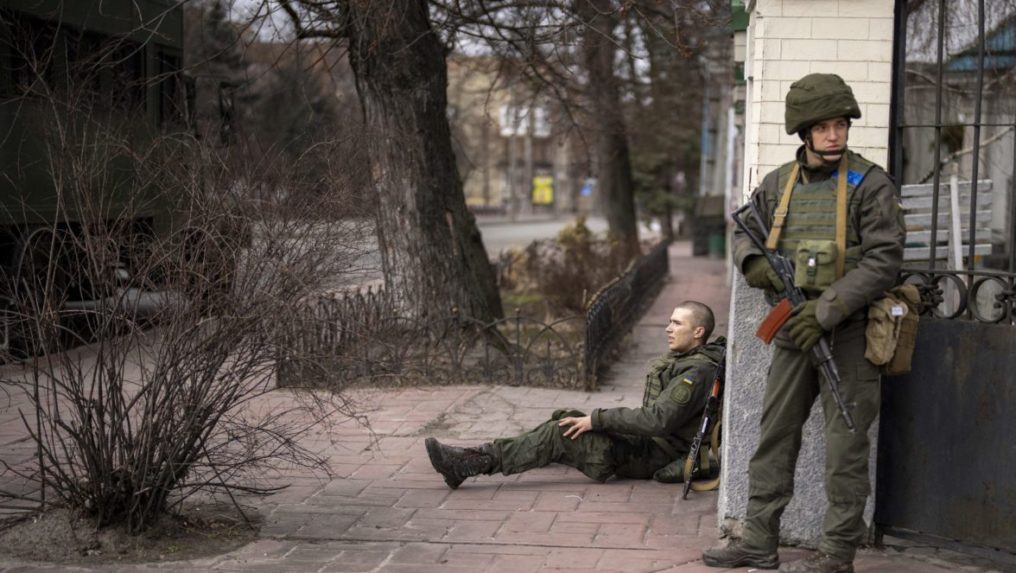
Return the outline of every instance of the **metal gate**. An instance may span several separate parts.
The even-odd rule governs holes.
[[[884,382],[879,443],[875,522],[879,531],[899,536],[933,538],[938,543],[1016,551],[1016,329],[1016,210],[1014,174],[1016,150],[1016,2],[1009,0],[897,0],[890,167],[902,188],[908,226],[905,280],[938,285],[945,300],[929,317],[922,317],[912,373]]]

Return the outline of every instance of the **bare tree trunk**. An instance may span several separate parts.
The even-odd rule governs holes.
[[[673,209],[669,204],[664,208],[665,212],[660,218],[661,231],[665,240],[672,242],[676,240],[672,219],[673,213]]]
[[[382,2],[375,0],[348,0],[347,32],[350,48],[349,55],[364,113],[373,183],[378,191],[377,226],[383,266],[389,289],[403,302],[404,310],[416,316],[445,312],[454,305],[462,313],[486,321],[503,316],[494,274],[473,216],[466,208],[462,185],[456,166],[446,111],[446,51],[429,24],[426,0]]]
[[[634,203],[632,174],[625,120],[621,103],[619,82],[614,73],[614,32],[617,22],[613,0],[575,0],[575,13],[585,26],[582,44],[583,58],[589,79],[587,88],[594,121],[598,122],[598,135],[595,148],[598,164],[598,183],[610,231],[621,241],[627,253],[634,256],[639,253],[637,224]]]

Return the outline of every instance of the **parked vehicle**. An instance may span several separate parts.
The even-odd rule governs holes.
[[[182,4],[171,0],[106,0],[97,3],[62,0],[2,0],[0,8],[0,148],[0,350],[22,355],[50,349],[60,343],[50,334],[31,332],[34,319],[46,313],[62,316],[92,309],[131,274],[131,254],[152,238],[168,236],[187,225],[156,179],[138,172],[140,150],[150,154],[151,143],[168,134],[187,132],[188,84],[181,72],[184,36]],[[140,291],[125,299],[143,307],[156,301]],[[109,238],[103,249],[84,239],[100,235]]]

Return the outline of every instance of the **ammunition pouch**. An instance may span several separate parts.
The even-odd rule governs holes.
[[[802,240],[798,243],[795,255],[795,274],[794,279],[795,285],[806,292],[819,293],[831,285],[836,279],[836,264],[838,253],[838,247],[836,242],[831,240]]]
[[[917,332],[920,300],[920,293],[914,285],[905,284],[896,287],[885,293],[885,297],[871,304],[868,310],[868,322],[866,332],[866,347],[865,358],[880,368],[884,375],[900,375],[910,371]]]

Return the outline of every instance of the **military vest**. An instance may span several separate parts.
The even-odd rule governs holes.
[[[678,375],[678,362],[682,364],[683,369],[693,364],[705,364],[712,365],[716,362],[702,352],[697,352],[689,356],[685,356],[670,353],[654,361],[648,373],[642,403],[642,407],[650,407],[660,396],[666,383]]]
[[[838,179],[838,171],[833,171],[832,176],[822,181],[806,183],[800,177],[794,186],[787,216],[779,240],[778,248],[795,266],[795,281],[810,298],[815,298],[836,278],[831,275],[835,267],[836,190]],[[858,228],[853,222],[857,220],[861,201],[861,194],[855,192],[874,165],[859,155],[848,150],[847,179],[846,191],[847,199],[846,246],[844,256],[844,272],[848,272],[857,266],[862,254]],[[777,193],[770,194],[766,197],[770,214],[775,211],[796,162],[790,162],[779,167]],[[817,271],[821,276],[810,275],[806,270]],[[812,268],[807,269],[800,268],[809,263]],[[808,252],[799,252],[802,247]]]

